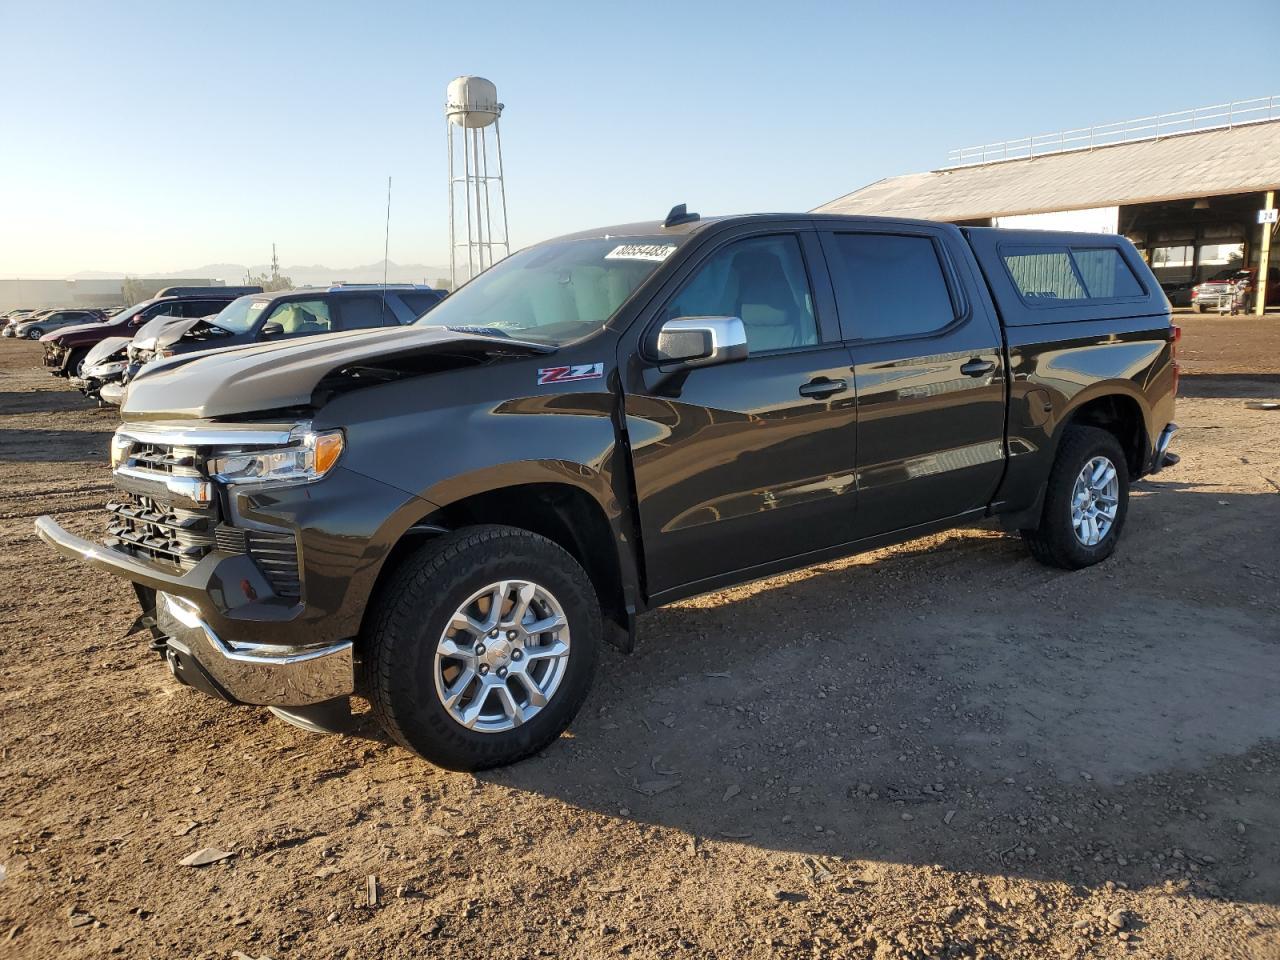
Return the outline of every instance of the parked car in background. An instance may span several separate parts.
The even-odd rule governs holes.
[[[16,308],[8,311],[0,315],[0,328],[4,328],[12,321],[16,327],[17,323],[30,317],[35,311],[31,309],[21,308]]]
[[[1186,307],[1191,305],[1191,291],[1194,285],[1189,279],[1179,281],[1165,281],[1160,284],[1170,302],[1171,306],[1178,307]]]
[[[44,345],[43,365],[55,376],[76,376],[91,348],[104,339],[123,336],[131,337],[148,322],[158,317],[168,317],[176,319],[194,319],[219,312],[235,299],[245,294],[260,292],[262,287],[173,287],[162,290],[154,298],[141,302],[102,322],[66,328],[41,338]]]
[[[445,297],[444,291],[421,285],[346,284],[322,288],[300,288],[288,291],[261,293],[240,297],[215,316],[177,320],[156,319],[138,331],[128,349],[128,365],[122,383],[102,388],[100,398],[118,404],[129,381],[143,365],[162,358],[199,351],[214,350],[334,332],[411,324]]]
[[[108,402],[101,399],[101,390],[105,387],[120,382],[128,363],[126,352],[131,339],[127,336],[107,337],[89,349],[82,360],[77,365],[76,372],[68,376],[70,384],[81,391],[89,399],[97,400],[101,406]]]
[[[1190,303],[1197,313],[1224,308],[1228,305],[1232,296],[1242,290],[1246,299],[1243,306],[1252,310],[1256,293],[1257,268],[1237,268],[1221,271],[1191,288]],[[1266,307],[1280,307],[1280,268],[1269,267],[1267,276]]]
[[[1107,560],[1127,521],[1130,483],[1171,463],[1179,333],[1151,270],[1124,236],[959,227],[913,220],[783,214],[700,219],[678,208],[664,221],[592,230],[538,244],[494,264],[411,327],[288,338],[280,321],[271,344],[159,360],[132,381],[110,452],[116,494],[106,508],[105,542],[80,538],[43,515],[35,528],[58,552],[133,582],[151,638],[177,679],[232,702],[263,705],[303,726],[335,725],[357,691],[393,740],[446,767],[475,770],[537,753],[564,730],[585,699],[602,642],[630,649],[637,614],[683,598],[992,517],[1021,534],[1035,560],[1071,571]],[[1025,601],[1010,575],[989,564],[988,588]],[[285,308],[252,298],[233,305],[239,321]],[[1158,527],[1134,552],[1146,556],[1160,540],[1157,503],[1141,519]],[[1106,576],[1074,584],[1084,604]],[[349,310],[344,301],[327,304],[331,330]],[[291,322],[314,325],[321,311],[299,307]],[[800,657],[832,652],[816,640]],[[849,596],[828,603],[847,618]]]
[[[59,309],[19,323],[14,330],[14,335],[19,338],[38,340],[49,331],[69,326],[92,323],[97,324],[106,319],[104,313],[97,309]]]
[[[14,337],[18,326],[23,323],[46,315],[54,311],[50,309],[18,311],[7,320],[0,331],[0,335],[7,337]]]

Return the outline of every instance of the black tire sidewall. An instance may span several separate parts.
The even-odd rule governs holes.
[[[1047,493],[1042,525],[1064,566],[1079,568],[1095,564],[1110,557],[1115,549],[1127,518],[1130,482],[1127,463],[1121,446],[1112,434],[1099,428],[1076,427],[1069,429],[1063,440]],[[1097,545],[1085,546],[1076,536],[1071,520],[1071,500],[1076,480],[1086,463],[1098,456],[1105,456],[1116,469],[1119,482],[1119,493],[1117,515],[1112,527]]]
[[[381,620],[376,644],[379,662],[370,666],[381,671],[381,684],[374,684],[375,710],[391,733],[406,746],[435,763],[450,769],[474,770],[513,762],[538,750],[559,736],[580,708],[594,673],[601,629],[598,602],[586,573],[565,551],[544,538],[518,531],[493,541],[464,543],[447,565],[432,565],[429,560],[454,544],[446,541],[433,544],[426,549],[426,576],[413,577],[424,565],[409,563],[406,577],[384,599],[389,611]],[[460,725],[441,703],[435,687],[435,650],[449,617],[475,592],[504,578],[532,581],[547,589],[561,604],[569,625],[571,651],[566,672],[549,703],[527,722],[504,733],[473,732]]]

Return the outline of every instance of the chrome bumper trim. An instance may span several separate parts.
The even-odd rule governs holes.
[[[1179,430],[1177,423],[1170,422],[1165,427],[1159,437],[1149,473],[1154,474],[1159,472],[1166,466],[1177,462],[1176,459],[1170,460],[1168,450],[1174,436]]]
[[[161,591],[157,596],[157,617],[160,630],[168,636],[168,643],[194,658],[236,700],[247,704],[288,707],[309,705],[351,695],[354,691],[354,665],[353,644],[350,640],[319,647],[300,647],[266,644],[237,644],[221,639],[202,618],[194,604]],[[175,629],[169,618],[185,630]]]

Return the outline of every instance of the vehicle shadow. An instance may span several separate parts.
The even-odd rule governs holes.
[[[38,389],[25,391],[0,391],[0,416],[6,415],[30,413],[52,413],[95,409],[98,404],[75,391],[68,389],[58,390]],[[113,410],[104,410],[104,413],[115,415]]]
[[[39,462],[107,462],[113,430],[40,430],[0,429],[0,461]]]
[[[1272,398],[1280,395],[1280,374],[1264,373],[1224,374],[1199,374],[1183,372],[1179,380],[1179,396],[1189,398]]]
[[[1136,886],[1190,878],[1188,893],[1280,902],[1280,870],[1265,851],[1280,838],[1280,812],[1270,800],[1280,726],[1272,689],[1280,668],[1280,638],[1276,634],[1280,549],[1264,532],[1280,522],[1280,496],[1232,494],[1228,503],[1169,485],[1135,495],[1122,549],[1106,563],[1074,574],[1039,566],[1017,540],[988,529],[966,530],[686,601],[642,617],[636,654],[605,656],[595,687],[571,733],[536,759],[482,777],[515,789],[704,838],[814,856],[918,864],[1092,885],[1112,880]],[[1166,542],[1175,528],[1183,550],[1171,558]]]

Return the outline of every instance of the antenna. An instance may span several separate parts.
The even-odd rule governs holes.
[[[384,272],[382,294],[381,316],[385,320],[386,312],[386,298],[389,257],[389,231],[391,204],[391,186],[392,178],[388,175],[387,192],[387,199],[384,244]]]

